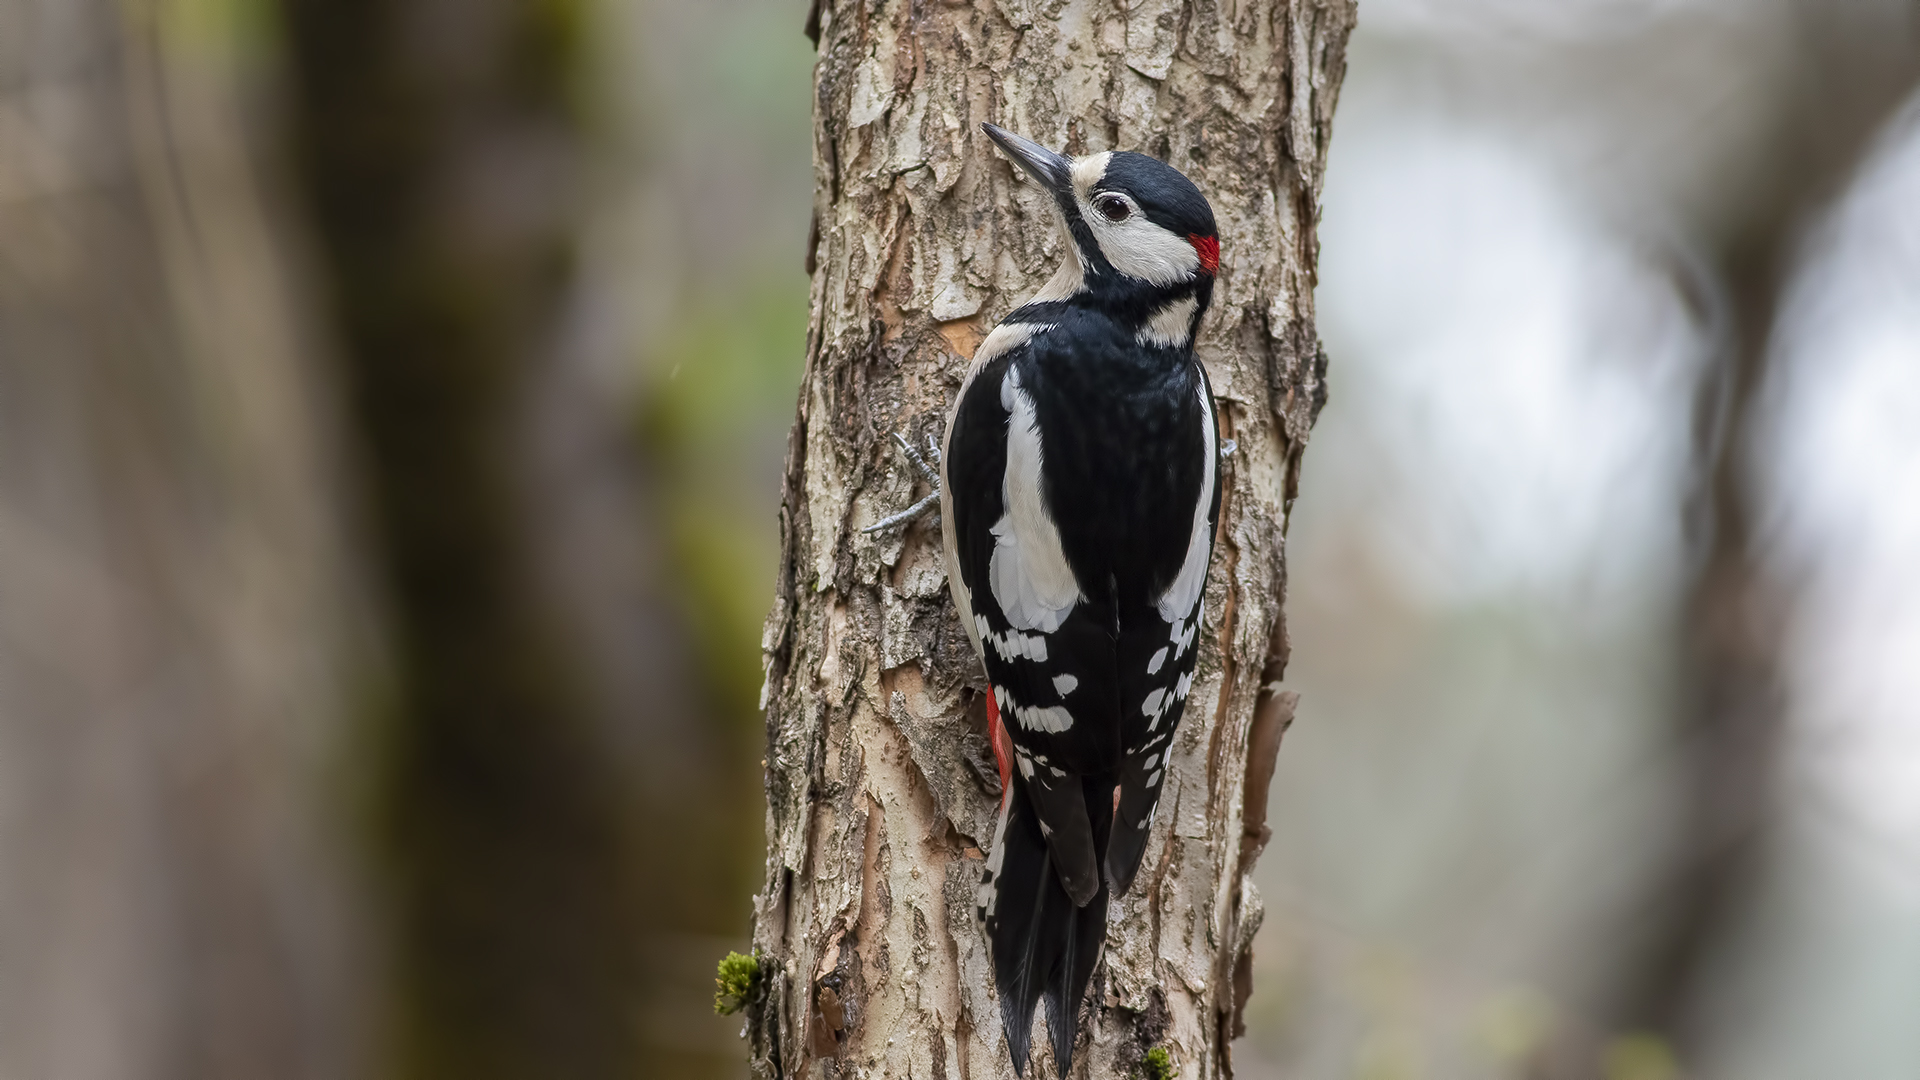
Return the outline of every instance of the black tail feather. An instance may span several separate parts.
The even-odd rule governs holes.
[[[1112,827],[1111,837],[1106,846],[1106,878],[1115,895],[1124,895],[1129,889],[1142,862],[1150,835],[1152,820],[1163,782],[1157,769],[1152,775],[1157,781],[1148,787],[1146,771],[1131,761],[1122,771],[1121,793]]]
[[[1045,994],[1049,1027],[1056,1061],[1063,1077],[1071,1063],[1077,1034],[1080,1007],[1104,941],[1109,894],[1104,885],[1086,907],[1070,911],[1063,937],[1066,944],[1056,977],[1050,979]]]
[[[1103,945],[1109,894],[1104,883],[1085,907],[1074,905],[1050,862],[1046,841],[1021,783],[1013,784],[993,885],[994,897],[987,919],[1004,1029],[1016,1074],[1023,1076],[1030,1052],[1035,1008],[1044,997],[1055,1059],[1063,1077],[1070,1065],[1077,1034],[1079,1008]],[[1088,782],[1088,808],[1098,846],[1106,842],[1112,804],[1111,780],[1101,783]]]
[[[1123,751],[1118,784],[1119,793],[1111,827],[1111,838],[1104,848],[1106,877],[1114,895],[1124,895],[1130,888],[1142,862],[1150,836],[1153,819],[1165,783],[1173,731],[1171,727],[1164,733],[1154,738],[1151,727],[1141,734],[1142,741]],[[1177,725],[1182,702],[1176,702],[1171,708],[1171,722]]]

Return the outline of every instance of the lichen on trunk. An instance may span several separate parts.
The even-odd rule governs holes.
[[[1223,240],[1219,281],[1197,346],[1219,399],[1221,433],[1239,448],[1224,464],[1225,494],[1198,671],[1141,877],[1114,905],[1073,1075],[1130,1076],[1157,1045],[1188,1080],[1227,1075],[1262,905],[1248,874],[1264,843],[1265,786],[1293,701],[1277,687],[1286,662],[1284,532],[1307,434],[1326,393],[1312,310],[1319,189],[1353,8],[1352,0],[1144,0],[1126,8],[1083,1],[998,0],[991,4],[820,1],[808,27],[817,37],[812,324],[781,509],[782,563],[766,636],[768,860],[754,928],[766,992],[747,1012],[752,1054],[760,1075],[965,1078],[1011,1074],[973,904],[999,796],[985,731],[984,676],[948,603],[937,527],[930,521],[866,536],[860,530],[926,493],[888,435],[937,436],[973,349],[995,322],[1036,288],[1066,254],[1043,195],[992,150],[978,125],[989,120],[1071,153],[1133,148],[1164,159],[1194,179],[1213,203]],[[1043,1047],[1030,1076],[1055,1072]]]

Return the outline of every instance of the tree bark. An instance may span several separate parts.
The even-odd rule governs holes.
[[[1017,178],[978,130],[988,120],[1074,154],[1126,147],[1159,156],[1192,177],[1214,204],[1223,240],[1220,279],[1197,347],[1219,399],[1221,434],[1239,445],[1222,470],[1226,486],[1198,672],[1140,880],[1114,907],[1074,1076],[1128,1076],[1151,1046],[1164,1045],[1187,1080],[1231,1075],[1229,1047],[1250,982],[1249,949],[1263,909],[1248,874],[1265,841],[1264,794],[1293,698],[1277,688],[1286,661],[1284,531],[1308,432],[1326,393],[1312,312],[1318,196],[1354,5],[1348,0],[1140,1],[1124,11],[1080,0],[1003,0],[991,5],[818,1],[808,27],[817,40],[812,325],[780,516],[783,560],[766,635],[768,862],[754,929],[764,996],[748,1016],[754,1066],[762,1076],[969,1077],[1011,1074],[974,902],[999,795],[985,736],[983,675],[947,599],[938,530],[930,521],[870,537],[858,531],[926,490],[889,445],[890,432],[936,437],[975,344],[1052,271],[1065,253],[1043,194]]]

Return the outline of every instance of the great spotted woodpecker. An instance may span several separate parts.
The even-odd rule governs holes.
[[[1128,151],[1069,158],[988,123],[985,133],[1050,195],[1070,250],[1054,278],[985,337],[974,356],[948,421],[942,465],[942,525],[952,598],[992,686],[987,709],[1003,784],[1002,807],[977,905],[989,936],[1006,1037],[1016,1073],[1024,1074],[1036,1005],[1044,999],[1056,1062],[1065,1076],[1076,1041],[1080,1005],[1103,942],[1109,897],[1126,892],[1140,866],[1177,725],[1191,687],[1220,493],[1218,428],[1208,378],[1193,354],[1194,336],[1209,303],[1220,252],[1211,206],[1189,179],[1161,161]]]

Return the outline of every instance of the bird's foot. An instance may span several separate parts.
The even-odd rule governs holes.
[[[892,434],[896,446],[932,488],[930,493],[905,510],[885,518],[861,530],[866,535],[913,521],[939,506],[942,491],[939,472],[937,467],[940,462],[940,452],[934,437],[929,434],[924,452],[916,447],[899,432]]]

